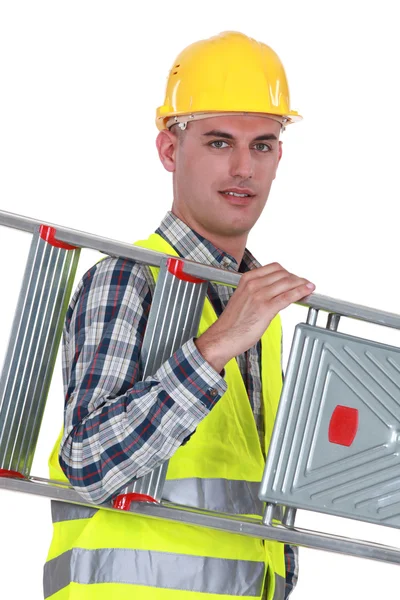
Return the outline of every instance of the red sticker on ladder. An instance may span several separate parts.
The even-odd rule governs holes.
[[[345,446],[350,446],[354,441],[358,428],[358,411],[357,409],[340,405],[337,405],[332,414],[329,426],[329,431],[328,436],[329,442]]]

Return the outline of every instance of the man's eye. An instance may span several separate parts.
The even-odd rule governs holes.
[[[227,142],[221,140],[218,140],[211,142],[210,145],[215,148],[222,148],[221,144],[227,144],[228,146]]]
[[[256,149],[261,151],[263,152],[267,152],[271,150],[270,146],[264,143],[259,143],[255,145],[255,147]]]

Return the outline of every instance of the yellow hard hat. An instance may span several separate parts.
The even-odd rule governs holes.
[[[284,68],[278,56],[270,47],[239,32],[224,32],[209,39],[196,42],[184,49],[177,57],[169,73],[164,104],[156,109],[156,124],[159,130],[167,129],[176,123],[185,123],[189,121],[217,114],[242,113],[260,114],[280,121],[283,126],[303,118],[295,111],[290,109],[289,89]]]

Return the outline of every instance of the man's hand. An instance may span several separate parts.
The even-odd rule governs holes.
[[[246,351],[260,339],[272,320],[282,309],[312,293],[316,286],[307,280],[290,273],[277,263],[273,263],[242,274],[239,284],[218,321],[196,340],[196,346],[202,355],[217,372],[221,372],[227,362],[232,358]]]

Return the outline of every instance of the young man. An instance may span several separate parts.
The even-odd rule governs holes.
[[[262,507],[257,494],[281,389],[281,332],[278,312],[312,292],[315,285],[292,274],[276,263],[261,267],[246,248],[247,237],[264,208],[282,153],[280,131],[298,115],[290,109],[285,73],[277,55],[271,49],[239,33],[229,32],[191,45],[178,56],[171,71],[164,105],[157,110],[157,147],[162,165],[173,174],[173,206],[154,235],[139,244],[153,249],[243,273],[237,290],[210,283],[197,339],[190,339],[150,377],[143,381],[140,353],[157,271],[129,261],[109,258],[98,263],[83,277],[68,310],[64,334],[65,425],[61,445],[57,442],[50,461],[52,479],[67,478],[87,502],[106,503],[130,482],[170,459],[164,497],[169,500],[207,510],[262,515]],[[46,599],[225,600],[237,597],[282,600],[288,597],[298,575],[294,548],[277,543],[191,526],[53,502],[54,537],[45,569],[44,589]]]

